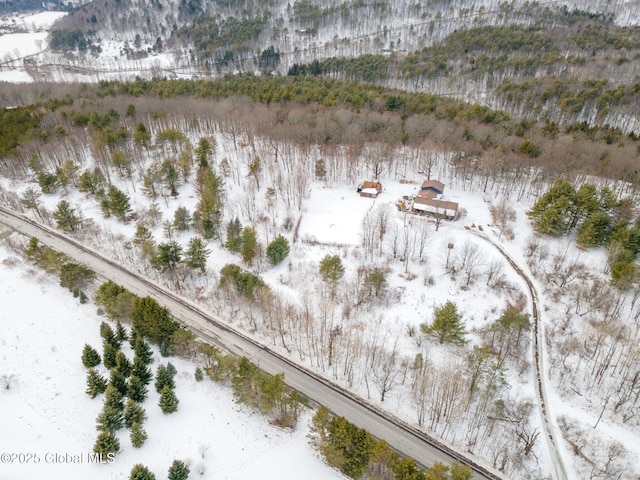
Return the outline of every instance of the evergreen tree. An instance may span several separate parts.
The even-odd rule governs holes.
[[[134,359],[131,371],[131,377],[137,377],[144,385],[148,385],[153,377],[153,375],[151,371],[143,361],[136,355]]]
[[[98,436],[93,448],[94,453],[102,455],[103,458],[107,459],[109,454],[117,454],[120,450],[120,444],[117,438],[113,432],[109,431],[102,431]]]
[[[104,217],[110,217],[112,214],[124,222],[131,211],[130,200],[127,195],[112,184],[110,184],[108,189],[107,196],[102,200],[101,205]]]
[[[89,193],[93,195],[97,194],[101,191],[103,182],[103,177],[101,173],[97,168],[93,172],[86,170],[81,174],[78,180],[78,187],[79,191],[85,193]]]
[[[72,292],[77,292],[83,290],[92,283],[95,278],[95,272],[84,266],[73,262],[66,262],[61,266],[59,275],[60,277],[60,285],[68,289]]]
[[[146,467],[140,464],[136,464],[132,469],[130,475],[129,480],[156,480],[155,475]]]
[[[174,213],[173,225],[176,230],[180,232],[189,230],[191,225],[191,216],[188,210],[184,207],[179,207]]]
[[[130,439],[132,444],[134,448],[140,448],[144,443],[148,437],[146,432],[140,423],[136,422],[130,425]]]
[[[37,176],[38,182],[41,189],[43,193],[48,194],[52,194],[56,193],[59,188],[61,184],[56,174],[45,172],[39,172]]]
[[[194,377],[197,382],[199,382],[203,380],[203,378],[204,378],[202,369],[200,367],[196,367],[194,374]]]
[[[403,459],[398,461],[394,467],[394,480],[426,480],[425,474],[417,465],[414,459],[410,457],[407,457]],[[433,477],[436,478],[446,478],[444,477]]]
[[[124,409],[124,423],[127,428],[131,428],[131,426],[135,423],[142,425],[147,417],[144,408],[136,401],[129,399],[126,403]]]
[[[595,213],[586,218],[578,230],[576,238],[578,244],[585,248],[590,248],[604,245],[608,237],[611,225],[611,218],[609,214],[603,213]]]
[[[128,340],[128,335],[125,327],[118,321],[116,324],[116,331],[115,333],[117,341],[121,344],[125,341]]]
[[[160,345],[167,344],[170,340],[172,334],[180,328],[179,324],[173,320],[168,310],[149,297],[144,298],[136,298],[134,302],[134,308],[131,317],[133,323],[133,327],[137,330],[137,333]]]
[[[100,334],[104,341],[112,345],[117,350],[120,348],[121,344],[113,330],[110,325],[105,322],[101,322],[100,327]],[[111,368],[110,366],[106,368]]]
[[[241,253],[243,261],[249,265],[251,265],[257,253],[257,238],[255,229],[249,227],[245,227],[241,234],[241,242],[242,244]]]
[[[195,237],[190,239],[188,244],[188,248],[185,254],[186,256],[185,261],[186,265],[193,269],[199,269],[203,274],[205,271],[207,259],[211,251],[205,247],[206,245],[203,239],[199,237]]]
[[[232,251],[236,252],[240,252],[239,240],[242,229],[242,226],[238,217],[234,218],[236,219],[230,221],[227,225],[227,241],[225,247]]]
[[[106,368],[111,369],[116,366],[116,357],[118,351],[114,345],[106,341],[105,341],[103,345],[103,363]]]
[[[151,135],[148,131],[146,127],[143,123],[140,122],[135,125],[133,135],[134,141],[145,148],[147,148],[151,139]]]
[[[198,145],[195,151],[196,159],[199,167],[202,168],[209,166],[208,157],[214,153],[214,149],[212,145],[207,138],[203,137],[199,139]]]
[[[126,376],[120,372],[117,368],[113,367],[110,371],[110,379],[109,384],[116,388],[122,397],[127,396],[127,387]]]
[[[136,337],[133,348],[135,355],[146,365],[150,365],[153,361],[153,352],[148,344],[141,335]]]
[[[221,215],[223,204],[223,180],[214,172],[210,166],[202,167],[198,170],[197,181],[198,188],[200,192],[200,200],[198,204],[197,211],[201,221],[200,229],[202,236],[206,239],[214,238],[217,234],[218,225]]]
[[[61,200],[57,205],[57,209],[53,212],[52,216],[56,221],[58,228],[66,232],[73,232],[78,230],[82,223],[81,217],[77,213],[75,209],[65,200]]]
[[[457,307],[454,302],[448,301],[442,307],[434,309],[434,320],[431,325],[421,324],[421,329],[424,334],[434,337],[441,343],[451,343],[459,345],[465,344],[464,335],[465,333],[461,318],[457,311]]]
[[[115,367],[125,378],[130,376],[131,371],[131,364],[124,353],[121,351],[116,352],[116,363]]]
[[[179,401],[176,396],[174,391],[167,385],[165,385],[162,390],[159,402],[159,406],[164,414],[169,414],[177,411],[178,407]]]
[[[101,363],[101,359],[99,354],[94,348],[87,344],[84,345],[82,356],[82,361],[83,365],[87,368],[91,368],[96,366]]]
[[[127,387],[127,394],[128,398],[137,402],[143,402],[146,398],[148,393],[148,389],[146,388],[147,383],[139,377],[132,375],[129,380]]]
[[[171,389],[175,388],[174,375],[171,369],[168,368],[164,365],[159,365],[157,369],[156,375],[155,388],[158,393],[161,393],[165,386]]]
[[[103,307],[109,318],[117,320],[127,319],[131,313],[135,296],[123,287],[110,281],[101,284],[96,293],[95,300],[96,304]],[[126,337],[126,333],[123,326],[122,333],[117,325],[115,336],[119,343],[125,340],[123,333]]]
[[[177,198],[178,194],[177,188],[180,178],[179,173],[175,165],[175,160],[167,159],[161,163],[161,170],[163,177],[163,182],[170,192],[170,195]]]
[[[567,180],[559,179],[554,184],[548,192],[538,199],[532,208],[527,214],[533,222],[536,229],[541,233],[553,235],[564,235],[572,226],[573,213],[575,212],[575,201],[576,193],[574,188]]]
[[[339,256],[335,255],[334,256],[326,255],[320,263],[319,271],[324,281],[335,284],[339,280],[343,277],[344,273],[344,267]]]
[[[280,263],[289,255],[290,251],[289,243],[286,238],[280,235],[268,245],[266,250],[266,254],[267,258],[272,265],[276,265]]]
[[[372,296],[379,297],[383,296],[387,286],[386,274],[381,268],[376,268],[369,272],[366,276],[364,280],[363,289],[365,290],[365,294],[370,297]]]
[[[104,393],[107,387],[107,380],[92,368],[89,368],[87,376],[87,388],[86,392],[91,398],[95,398],[98,395]]]
[[[183,462],[178,460],[174,460],[174,461],[169,469],[168,474],[168,480],[187,480],[189,475],[190,471],[186,464]]]
[[[114,431],[122,428],[124,421],[123,410],[121,409],[105,403],[101,412],[97,419],[97,430],[102,431]]]
[[[168,270],[173,271],[182,261],[183,250],[182,246],[173,240],[168,242],[159,244],[157,248],[157,255],[152,260],[152,266],[163,273]]]
[[[105,393],[105,405],[109,405],[122,411],[124,408],[123,396],[117,388],[110,384],[108,384]]]

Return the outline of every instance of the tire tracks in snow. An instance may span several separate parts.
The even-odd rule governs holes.
[[[551,417],[547,392],[547,381],[544,364],[544,354],[543,350],[544,336],[540,318],[539,296],[532,280],[506,251],[485,234],[470,230],[474,235],[492,245],[503,257],[526,284],[531,298],[533,325],[533,344],[532,351],[534,359],[535,384],[538,404],[548,450],[552,461],[552,472],[555,479],[560,480],[568,480],[566,467],[562,458],[557,440],[556,429]]]

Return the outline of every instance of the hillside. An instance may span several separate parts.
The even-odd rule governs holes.
[[[82,5],[54,26],[50,42],[52,51],[65,51],[64,60],[46,55],[40,63],[61,63],[79,68],[74,73],[91,77],[93,68],[98,78],[122,78],[150,70],[152,76],[217,75],[227,72],[269,71],[284,74],[316,75],[377,83],[409,90],[438,93],[505,110],[520,117],[615,127],[626,133],[637,132],[638,55],[637,6],[636,2],[582,2],[578,11],[570,2],[467,2],[308,2],[304,0],[293,2],[175,2],[116,0]],[[54,78],[70,78],[52,71]]]

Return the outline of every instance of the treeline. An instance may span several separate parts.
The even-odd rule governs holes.
[[[79,298],[80,303],[86,303],[87,299],[86,290],[93,282],[96,276],[94,272],[85,266],[72,261],[65,255],[42,244],[33,236],[25,249],[25,257],[30,261],[49,273],[58,275],[60,280],[60,285],[66,288],[72,292],[75,298]]]
[[[232,16],[223,19],[206,16],[198,16],[192,24],[181,27],[175,32],[175,37],[180,40],[189,42],[193,44],[199,56],[203,58],[213,58],[220,63],[228,63],[239,54],[248,52],[264,29],[269,15],[266,13],[261,16],[239,19]]]
[[[606,246],[608,251],[608,268],[613,284],[622,289],[629,289],[637,278],[635,261],[640,248],[640,218],[635,214],[633,198],[618,198],[609,187],[605,186],[598,189],[594,184],[586,183],[576,189],[568,180],[558,179],[549,190],[540,197],[528,213],[536,230],[542,233],[557,236],[567,235],[575,230],[577,244],[584,248]]]
[[[93,43],[94,32],[91,30],[84,32],[80,30],[54,29],[49,33],[49,47],[54,50],[69,51],[77,51],[84,52],[90,49],[92,53],[100,53],[101,47]]]
[[[319,407],[312,421],[312,436],[315,447],[321,452],[328,464],[338,469],[347,477],[358,480],[363,478],[380,480],[392,478],[396,480],[470,480],[472,476],[472,471],[470,467],[455,463],[449,466],[437,462],[427,470],[421,469],[411,457],[402,458],[388,446],[384,440],[376,440],[366,431],[349,422],[343,417],[335,417],[324,407]]]

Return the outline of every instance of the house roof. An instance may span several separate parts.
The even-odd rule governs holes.
[[[414,200],[413,208],[417,210],[427,211],[435,213],[439,213],[441,211],[446,214],[453,216],[457,212],[459,204],[455,202],[447,201],[434,198],[428,198],[417,196]]]
[[[437,180],[425,180],[421,186],[421,189],[427,189],[431,188],[436,190],[440,193],[444,192],[445,185],[441,182]]]
[[[379,191],[383,188],[382,187],[381,183],[377,182],[368,181],[364,181],[361,185],[362,190],[369,189],[371,188]]]

